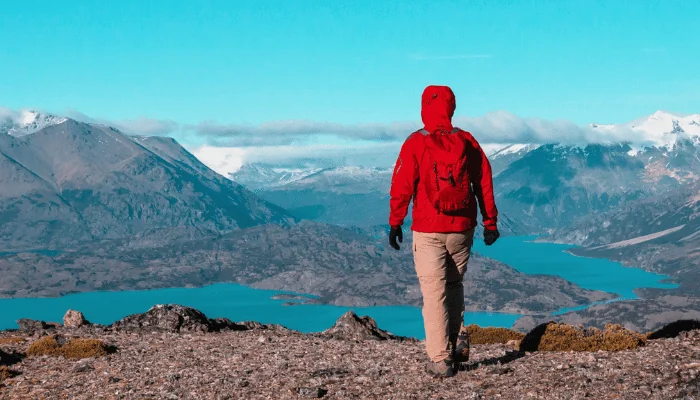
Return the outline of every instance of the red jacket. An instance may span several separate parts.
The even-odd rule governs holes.
[[[460,232],[477,227],[477,213],[475,200],[470,202],[470,207],[461,214],[456,216],[440,214],[429,202],[419,182],[419,167],[424,150],[424,139],[426,134],[440,129],[450,131],[454,129],[451,122],[456,103],[454,94],[450,88],[445,86],[428,86],[423,93],[421,114],[424,125],[424,129],[410,135],[403,144],[394,169],[390,193],[390,215],[389,222],[392,227],[403,226],[410,201],[413,200],[413,221],[411,229],[418,232],[436,233]],[[452,134],[464,135],[471,145],[468,151],[469,173],[472,183],[472,195],[478,202],[485,230],[496,230],[498,212],[494,200],[491,165],[479,144],[469,132],[458,130]]]

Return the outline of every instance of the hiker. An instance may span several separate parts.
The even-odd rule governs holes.
[[[411,200],[413,200],[412,222],[414,262],[423,298],[423,315],[426,338],[425,343],[429,361],[425,370],[431,374],[444,377],[453,376],[458,368],[459,363],[469,361],[469,338],[464,325],[464,289],[463,282],[477,224],[477,200],[482,215],[485,245],[491,246],[500,236],[497,226],[497,209],[494,201],[491,166],[479,144],[470,133],[453,126],[451,121],[456,105],[454,93],[448,86],[431,86],[423,91],[421,114],[424,128],[410,135],[403,144],[394,169],[390,193],[390,245],[398,251],[403,240],[402,226]]]

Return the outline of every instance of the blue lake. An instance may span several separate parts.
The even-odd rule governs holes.
[[[114,292],[89,292],[55,298],[30,298],[0,299],[0,329],[16,328],[16,319],[28,318],[59,322],[67,309],[79,309],[89,321],[96,323],[107,324],[131,314],[144,312],[154,304],[163,303],[175,303],[199,309],[209,317],[226,317],[236,321],[252,320],[264,323],[275,323],[304,332],[318,332],[330,327],[343,313],[350,309],[361,315],[369,315],[376,319],[379,326],[395,334],[423,338],[422,316],[419,308],[409,306],[357,307],[350,308],[324,305],[304,305],[284,306],[285,300],[271,300],[272,296],[283,292],[253,289],[235,284],[216,284],[198,288],[183,288]],[[519,316],[514,314],[484,313],[468,313],[469,322],[487,326],[511,326]]]
[[[96,323],[107,324],[131,314],[144,312],[154,304],[163,303],[175,303],[196,308],[202,311],[209,317],[226,317],[236,321],[252,320],[264,323],[276,323],[304,332],[317,332],[330,327],[337,318],[351,308],[360,315],[369,315],[377,320],[379,326],[395,334],[424,338],[421,313],[419,308],[407,306],[365,307],[342,307],[323,305],[306,305],[284,306],[285,300],[272,300],[272,296],[285,292],[252,289],[234,284],[216,284],[200,288],[180,288],[137,291],[83,293],[56,298],[22,298],[0,299],[0,329],[17,328],[16,319],[27,318],[59,322],[67,309],[76,309],[82,311],[87,319]],[[617,293],[623,298],[635,298],[634,289],[640,287],[673,288],[677,285],[660,282],[668,277],[625,266],[606,260],[577,257],[563,251],[572,246],[529,242],[535,237],[503,237],[493,247],[485,247],[482,242],[475,243],[474,251],[504,262],[525,273],[558,275],[585,288],[602,290]],[[471,312],[465,314],[466,322],[484,326],[509,327],[521,316],[513,314]]]
[[[586,289],[600,290],[618,294],[621,299],[635,299],[639,297],[633,291],[637,288],[663,288],[670,289],[678,287],[677,284],[661,282],[669,278],[667,276],[648,272],[637,268],[626,267],[619,263],[604,259],[578,257],[564,251],[575,246],[559,244],[532,242],[537,236],[529,237],[502,237],[494,246],[487,247],[481,242],[476,242],[472,250],[485,256],[501,261],[524,273],[531,274],[557,275]]]

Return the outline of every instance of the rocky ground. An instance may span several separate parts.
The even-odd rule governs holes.
[[[423,342],[392,336],[375,326],[371,320],[347,314],[332,328],[322,334],[308,335],[287,330],[281,327],[207,319],[203,314],[184,308],[161,306],[106,327],[84,325],[79,317],[72,313],[61,327],[53,328],[34,321],[21,321],[22,330],[0,332],[0,363],[10,364],[4,382],[0,383],[1,399],[119,399],[287,399],[310,398],[339,399],[356,398],[387,399],[642,399],[700,399],[700,331],[686,331],[673,338],[649,340],[644,346],[631,350],[612,352],[520,352],[505,344],[473,345],[473,361],[463,365],[456,377],[444,379],[430,378],[424,371],[425,360]],[[32,345],[47,334],[66,339],[72,336],[99,339],[114,349],[106,355],[75,360],[51,355],[24,357]]]

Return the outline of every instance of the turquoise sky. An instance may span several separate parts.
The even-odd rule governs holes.
[[[300,119],[348,124],[417,120],[420,94],[426,84],[448,84],[457,94],[458,115],[476,116],[502,109],[523,117],[566,119],[582,124],[623,122],[663,109],[683,113],[700,112],[700,1],[595,0],[517,1],[390,1],[290,0],[180,1],[4,0],[0,7],[0,105],[12,108],[33,107],[56,112],[75,110],[90,116],[115,120],[145,117],[188,123],[207,121],[259,124],[268,121]]]

